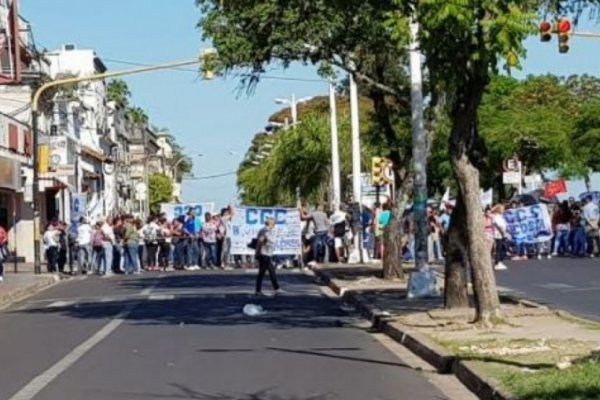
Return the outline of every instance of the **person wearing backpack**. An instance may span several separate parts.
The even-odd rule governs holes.
[[[4,263],[8,256],[8,235],[4,227],[0,226],[0,283],[4,282]]]
[[[265,223],[265,227],[260,230],[257,236],[256,245],[256,258],[258,262],[259,271],[257,276],[255,292],[256,295],[262,295],[262,283],[265,273],[268,271],[272,286],[276,294],[280,293],[280,288],[277,280],[275,268],[273,262],[273,258],[275,247],[275,232],[274,230],[275,222],[272,217],[268,217]]]

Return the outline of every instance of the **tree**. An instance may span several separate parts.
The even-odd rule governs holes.
[[[449,157],[457,185],[459,206],[465,208],[464,223],[457,221],[455,226],[465,226],[467,231],[465,247],[473,274],[477,320],[488,325],[499,313],[499,301],[488,248],[484,239],[483,216],[479,203],[480,185],[479,181],[485,153],[485,145],[479,133],[479,109],[486,87],[504,61],[507,68],[518,67],[520,57],[524,55],[523,40],[536,30],[535,12],[543,5],[556,9],[564,5],[560,1],[474,0],[366,0],[294,2],[273,0],[243,1],[197,0],[203,15],[200,24],[206,38],[212,40],[218,50],[220,67],[226,70],[243,69],[246,73],[244,83],[251,85],[258,81],[267,64],[275,60],[286,66],[293,61],[320,63],[325,70],[333,64],[353,74],[357,80],[369,85],[401,102],[406,99],[406,85],[398,81],[390,81],[389,75],[377,73],[375,66],[401,66],[406,57],[406,48],[410,40],[409,19],[414,16],[420,24],[419,47],[425,56],[433,105],[441,104],[447,109],[450,122]]]
[[[589,175],[589,171],[598,172],[600,169],[600,99],[595,98],[583,104],[580,116],[572,133],[571,137],[573,149],[576,149],[576,155],[581,167],[586,183],[586,190],[591,191],[591,185]]]
[[[160,204],[171,202],[173,198],[173,182],[166,174],[156,173],[149,176],[149,193],[150,209],[152,213],[156,213],[160,212]]]
[[[120,79],[112,79],[107,85],[107,97],[108,101],[113,101],[120,105],[124,107],[128,106],[131,93],[127,84],[124,80]]]
[[[132,107],[128,107],[126,110],[126,114],[129,119],[133,124],[140,125],[145,125],[149,122],[149,118],[145,111],[140,107],[134,106]]]
[[[250,90],[260,81],[260,77],[270,62],[277,62],[285,67],[294,61],[318,64],[322,73],[328,77],[334,77],[333,65],[354,75],[361,85],[359,89],[362,95],[371,99],[375,103],[377,120],[385,145],[378,146],[386,151],[378,155],[390,157],[396,167],[396,177],[398,192],[394,216],[401,216],[412,189],[412,179],[407,179],[410,175],[411,156],[410,142],[398,139],[403,135],[393,129],[402,125],[394,123],[399,119],[397,112],[398,106],[408,111],[409,99],[405,68],[406,50],[398,47],[390,35],[391,29],[386,24],[388,14],[397,9],[391,2],[350,0],[343,2],[330,2],[322,0],[309,2],[282,2],[267,0],[252,2],[237,0],[222,2],[218,0],[196,0],[203,16],[199,24],[206,39],[210,39],[218,51],[218,64],[210,67],[221,71],[242,70],[242,83]],[[401,275],[401,252],[394,255],[394,269]],[[399,229],[392,229],[391,241],[399,241]],[[393,219],[390,227],[396,226],[397,221]]]

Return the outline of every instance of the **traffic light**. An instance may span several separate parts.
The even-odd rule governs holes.
[[[384,173],[384,168],[386,167],[387,161],[385,158],[379,157],[372,157],[372,171],[371,169],[372,184],[375,186],[382,186],[386,184]]]
[[[563,17],[558,20],[556,25],[558,34],[559,53],[563,54],[569,52],[569,42],[571,31],[572,26],[570,21],[567,17]]]
[[[552,25],[550,22],[546,21],[542,21],[539,26],[540,36],[541,41],[543,42],[547,42],[551,41],[552,37]]]

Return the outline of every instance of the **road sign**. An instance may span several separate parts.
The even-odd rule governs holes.
[[[506,159],[503,163],[503,168],[504,172],[521,172],[521,164],[518,158],[514,157],[515,158]]]

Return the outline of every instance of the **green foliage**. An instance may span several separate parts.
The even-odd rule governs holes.
[[[600,99],[596,98],[589,101],[583,104],[580,117],[571,136],[573,147],[577,157],[586,173],[590,171],[596,172],[600,171]]]
[[[120,79],[114,79],[109,81],[107,85],[107,101],[113,101],[119,104],[124,107],[128,106],[131,93],[127,84],[124,80]]]
[[[140,107],[134,106],[132,107],[128,107],[126,110],[127,115],[129,119],[132,123],[140,125],[144,125],[148,123],[149,122],[149,118],[145,111]]]
[[[149,176],[149,192],[150,210],[154,213],[159,213],[161,203],[166,203],[172,201],[173,197],[173,182],[169,177],[163,174],[157,173]]]

